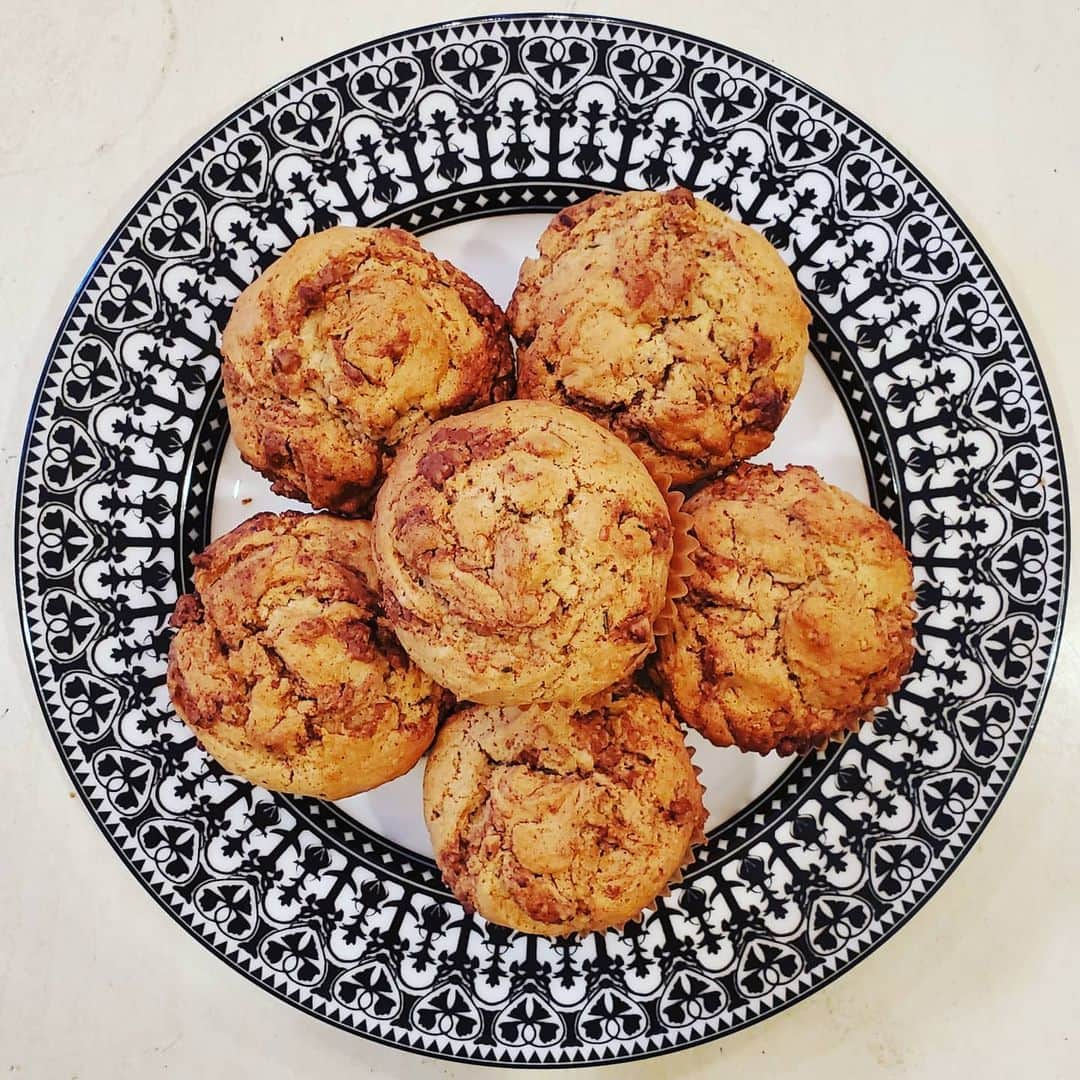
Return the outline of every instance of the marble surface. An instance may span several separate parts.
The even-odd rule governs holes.
[[[82,274],[115,224],[176,153],[237,105],[288,73],[354,43],[433,20],[496,10],[487,4],[401,1],[389,6],[338,2],[111,0],[71,3],[10,0],[0,8],[0,320],[5,331],[0,459],[0,508],[8,524],[27,409],[51,336]],[[34,700],[18,630],[9,569],[0,581],[0,722],[4,737],[0,771],[0,1074],[46,1078],[374,1076],[422,1078],[465,1074],[470,1068],[400,1054],[339,1032],[286,1007],[226,968],[168,919],[117,860],[73,794]],[[1062,0],[1027,3],[837,0],[821,5],[748,1],[734,5],[592,1],[587,10],[667,23],[769,59],[843,103],[891,139],[923,169],[981,240],[1025,318],[1050,383],[1076,485],[1080,337],[1073,307],[1080,228],[1075,199],[1079,167],[1080,9]],[[841,980],[768,1022],[699,1049],[616,1069],[620,1076],[703,1077],[724,1066],[744,1077],[1080,1076],[1080,1000],[1073,985],[1078,949],[1080,770],[1080,606],[1074,600],[1052,690],[1031,748],[1008,797],[973,851],[933,901],[909,926]],[[0,530],[0,566],[12,566],[10,524]],[[536,10],[535,2],[498,9]]]

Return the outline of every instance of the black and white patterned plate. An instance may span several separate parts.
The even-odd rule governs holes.
[[[708,1040],[778,1011],[849,968],[913,915],[965,853],[1003,796],[1032,733],[1059,641],[1066,582],[1067,506],[1060,445],[1044,382],[1018,314],[974,239],[918,172],[847,111],[764,63],[684,34],[605,19],[514,16],[452,23],[394,36],[339,55],[282,83],[230,117],[172,165],[112,236],[75,297],[51,348],[27,430],[17,514],[17,573],[29,660],[47,721],[79,793],[117,852],[155,898],[212,951],[270,991],[332,1024],[402,1048],[485,1063],[578,1064],[645,1056]],[[340,222],[396,223],[439,240],[456,235],[465,267],[483,276],[485,238],[526,213],[551,210],[601,189],[664,187],[680,182],[763,231],[787,258],[813,311],[811,393],[825,396],[798,421],[799,398],[773,455],[799,447],[833,479],[844,479],[811,454],[814,446],[849,446],[855,480],[913,550],[918,586],[918,658],[892,706],[842,746],[766,772],[733,752],[713,752],[703,778],[722,794],[706,848],[673,894],[625,932],[554,941],[511,932],[464,913],[446,892],[428,855],[371,806],[343,807],[269,794],[221,773],[172,714],[164,687],[167,617],[189,574],[189,557],[243,507],[241,474],[230,460],[218,378],[217,339],[237,292],[299,235]],[[420,817],[414,790],[399,787],[402,817]],[[513,280],[485,281],[504,300]]]

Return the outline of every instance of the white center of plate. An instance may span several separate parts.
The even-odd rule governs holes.
[[[757,459],[778,465],[807,464],[815,466],[826,479],[865,501],[869,500],[859,450],[842,405],[815,359],[808,357],[802,387],[771,448]],[[425,235],[424,244],[480,282],[501,306],[508,304],[522,259],[534,253],[536,241],[549,219],[545,214],[514,214],[456,224]],[[770,756],[745,755],[736,750],[715,748],[692,732],[688,741],[697,748],[695,762],[701,767],[711,828],[730,818],[766,790],[790,763],[790,759]],[[341,808],[373,831],[402,846],[430,856],[431,850],[421,811],[422,761],[408,774],[373,791],[339,802]],[[289,509],[310,510],[306,505],[278,497],[270,491],[268,481],[244,465],[231,441],[223,456],[214,493],[211,536],[218,537],[257,512]]]

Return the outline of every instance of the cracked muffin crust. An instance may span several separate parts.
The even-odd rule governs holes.
[[[257,515],[214,542],[194,560],[196,592],[177,601],[167,680],[174,706],[206,750],[227,769],[267,788],[335,800],[374,787],[408,771],[429,746],[450,696],[406,658],[381,610],[370,552],[371,526],[366,522],[290,512]]]
[[[805,752],[858,725],[898,687],[913,658],[912,572],[909,556],[887,523],[869,507],[827,483],[810,467],[792,466],[778,473],[769,466],[745,463],[698,492],[684,505],[700,547],[690,555],[694,566],[686,596],[675,601],[674,631],[660,642],[654,672],[675,712],[717,745],[784,754]]]
[[[525,260],[507,315],[518,344],[518,396],[552,400],[582,411],[629,443],[653,474],[679,485],[695,482],[768,447],[799,386],[807,347],[809,316],[790,271],[767,239],[683,188],[670,191],[596,195],[555,215],[539,241],[539,258]]]
[[[652,903],[690,858],[692,846],[701,840],[705,817],[701,788],[683,737],[668,708],[652,694],[626,685],[576,707],[532,708],[473,706],[456,713],[444,724],[428,758],[424,780],[424,813],[440,869],[448,886],[467,908],[494,922],[527,932],[552,935],[618,928]]]
[[[666,501],[634,454],[616,438],[580,414],[549,403],[510,401],[436,423],[416,437],[397,457],[377,498],[374,519],[374,552],[387,612],[406,651],[421,667],[460,698],[488,704],[578,700],[616,683],[641,663],[653,646],[653,622],[664,606],[674,535]]]
[[[432,421],[509,395],[512,361],[506,317],[477,282],[423,248],[418,240],[402,229],[335,227],[298,241],[239,296],[222,337],[224,390],[234,439],[245,462],[272,480],[274,492],[351,516],[367,511],[397,446]]]

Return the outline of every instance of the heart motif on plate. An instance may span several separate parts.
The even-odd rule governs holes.
[[[940,333],[943,340],[950,346],[976,356],[988,355],[996,351],[1001,345],[1001,328],[991,311],[984,293],[970,285],[960,285],[952,291],[946,301],[941,318]]]
[[[54,577],[61,576],[69,572],[83,560],[93,548],[96,539],[93,530],[73,510],[61,503],[48,504],[42,509],[38,522],[41,564],[48,575]]]
[[[1020,445],[1007,452],[993,470],[986,482],[987,489],[992,498],[1020,518],[1028,519],[1038,516],[1042,511],[1046,496],[1041,460],[1030,446]]]
[[[822,162],[834,153],[838,145],[837,135],[829,125],[813,117],[802,107],[791,104],[785,104],[774,109],[769,119],[769,131],[778,158],[783,164],[791,166],[803,166]]]
[[[422,67],[414,59],[407,57],[397,57],[363,68],[350,80],[349,91],[358,104],[387,119],[397,119],[410,108],[423,81]]]
[[[721,1012],[728,1002],[728,996],[722,985],[709,977],[698,972],[683,971],[670,984],[661,998],[658,1010],[668,1024],[676,1028],[684,1027],[701,1019],[716,1015]]]
[[[494,1025],[502,1042],[514,1046],[548,1046],[556,1044],[565,1036],[565,1025],[557,1013],[537,994],[526,992],[510,1002],[497,1016]]]
[[[197,868],[201,843],[199,832],[192,823],[166,818],[155,818],[142,823],[136,835],[139,843],[161,873],[171,880],[177,882],[185,882],[193,876]]]
[[[635,44],[626,44],[613,49],[609,54],[607,62],[608,72],[634,104],[644,105],[674,88],[682,75],[682,62],[667,50],[647,49]]]
[[[81,740],[91,742],[101,738],[110,728],[120,710],[122,699],[113,686],[87,672],[68,672],[60,682],[60,694],[69,716],[71,725]]]
[[[251,936],[258,924],[257,899],[253,885],[242,878],[206,882],[196,889],[193,898],[194,905],[204,917],[212,921],[218,930],[233,940],[240,941]]]
[[[106,328],[113,330],[122,330],[141,325],[149,321],[156,315],[158,308],[153,278],[146,266],[135,260],[122,262],[113,272],[96,305],[96,317]]]
[[[41,619],[44,625],[46,642],[53,657],[60,661],[69,661],[82,654],[101,628],[103,620],[101,613],[69,589],[53,589],[44,595],[41,602]]]
[[[888,217],[902,206],[904,197],[902,189],[898,181],[881,167],[872,157],[863,153],[852,153],[845,158],[841,166],[839,177],[841,201],[845,210],[853,216],[864,218],[875,218]]]
[[[606,1043],[618,1039],[628,1039],[642,1034],[648,1028],[648,1021],[644,1012],[639,1005],[611,987],[606,987],[597,992],[582,1009],[578,1019],[578,1033],[580,1038],[591,1043]]]
[[[247,199],[256,197],[264,190],[268,169],[269,155],[266,143],[259,134],[251,133],[237,137],[224,150],[210,158],[203,170],[202,179],[207,189],[214,194],[227,198]]]
[[[992,364],[981,376],[970,397],[970,408],[989,426],[1004,434],[1018,435],[1030,426],[1031,414],[1023,382],[1015,367],[1009,361]]]
[[[954,720],[955,727],[967,754],[972,760],[984,765],[996,759],[1004,749],[1006,736],[1015,722],[1015,707],[1008,697],[999,694],[982,697],[958,710]]]
[[[921,815],[929,831],[938,836],[947,836],[959,829],[979,793],[979,782],[969,773],[961,769],[927,778],[918,787],[918,803]]]
[[[566,38],[560,39],[548,36],[536,36],[521,48],[521,62],[526,71],[550,92],[557,95],[564,94],[578,84],[590,71],[595,61],[596,49],[592,42],[579,38]]]
[[[1036,659],[1036,650],[1039,640],[1039,626],[1031,616],[1021,613],[1003,620],[982,639],[982,651],[988,662],[1001,682],[1008,686],[1019,686],[1025,682]]]
[[[75,349],[68,369],[61,385],[61,392],[65,399],[76,408],[86,408],[100,403],[115,395],[124,384],[112,350],[104,340],[93,336],[88,336],[80,341]]]
[[[260,944],[259,953],[264,963],[273,970],[286,975],[305,986],[316,985],[322,978],[326,969],[326,958],[319,935],[309,926],[301,926],[294,929],[286,928],[267,935]]]
[[[375,960],[348,971],[338,979],[333,988],[333,995],[348,1008],[354,1007],[379,1020],[387,1021],[396,1018],[401,1010],[401,996],[394,973],[381,961]]]
[[[1030,529],[1019,533],[999,549],[992,559],[990,566],[995,577],[1010,594],[1022,602],[1031,603],[1040,599],[1046,591],[1048,580],[1047,565],[1051,556],[1045,537],[1038,530]]]
[[[198,255],[205,248],[207,232],[206,212],[199,197],[192,192],[183,191],[170,198],[159,214],[149,222],[143,233],[143,246],[150,255],[163,259]]]
[[[98,473],[104,461],[97,441],[75,420],[63,419],[51,428],[47,439],[44,475],[47,487],[52,492],[63,493],[87,482]]]
[[[747,121],[761,108],[764,98],[762,92],[751,82],[716,68],[705,68],[695,72],[691,80],[691,95],[706,125],[716,130],[723,130]]]
[[[438,78],[456,93],[472,101],[480,101],[494,88],[505,73],[509,63],[509,56],[505,45],[495,40],[485,40],[472,43],[459,43],[445,46],[436,52],[433,61],[433,66]]]
[[[275,114],[271,122],[271,128],[276,136],[284,143],[302,150],[320,152],[330,145],[336,132],[342,113],[342,105],[339,95],[329,87],[314,89],[295,102],[288,103]]]
[[[740,991],[748,997],[760,997],[781,986],[791,983],[802,972],[804,963],[800,953],[786,943],[759,939],[749,942],[742,952],[736,971],[736,981]]]
[[[816,898],[811,906],[808,918],[808,933],[811,946],[819,955],[830,955],[839,951],[869,926],[872,919],[872,912],[868,903],[859,898],[835,894],[831,895],[826,894]]]
[[[895,257],[897,268],[906,276],[919,280],[935,282],[945,281],[954,275],[959,267],[959,261],[955,248],[944,236],[938,224],[924,214],[915,213],[905,219],[898,233]]]
[[[473,1037],[482,1028],[482,1022],[474,1004],[452,985],[438,987],[429,992],[414,1005],[411,1018],[418,1028],[428,1034],[452,1039],[463,1040]]]
[[[928,872],[931,861],[930,847],[923,840],[913,837],[894,839],[880,839],[870,848],[869,861],[871,881],[874,892],[880,897],[887,900],[895,900],[907,894],[914,884]]]
[[[101,785],[110,804],[120,815],[131,816],[140,812],[150,800],[155,773],[153,763],[142,754],[114,748],[108,748],[96,753],[91,763],[94,774]]]

